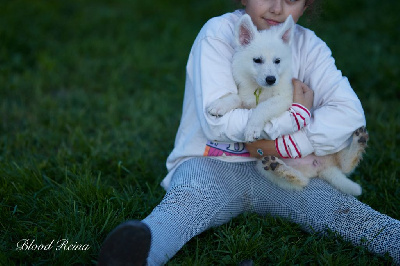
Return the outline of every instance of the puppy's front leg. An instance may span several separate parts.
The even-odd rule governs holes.
[[[264,129],[266,123],[270,121],[275,117],[279,116],[279,115],[288,110],[291,104],[291,99],[289,100],[283,97],[275,97],[260,103],[253,111],[246,127],[245,132],[245,140],[248,142],[252,142],[260,138],[262,130]]]
[[[246,142],[252,142],[259,139],[261,135],[262,130],[264,129],[265,123],[263,118],[261,114],[254,109],[252,115],[251,115],[249,120],[245,129],[244,135]]]
[[[206,109],[209,114],[216,117],[221,117],[227,113],[228,112],[234,109],[240,108],[242,102],[240,98],[237,94],[230,93],[212,102]]]

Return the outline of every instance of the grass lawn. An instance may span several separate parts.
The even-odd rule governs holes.
[[[101,0],[65,1],[0,0],[0,265],[67,265],[94,264],[101,244],[107,234],[119,223],[128,219],[143,219],[160,202],[165,191],[158,185],[166,174],[165,160],[172,149],[181,114],[186,60],[192,44],[202,25],[210,18],[235,9],[231,0],[175,1]],[[354,0],[350,1],[324,0],[324,12],[316,22],[304,22],[331,46],[338,67],[348,78],[364,105],[370,137],[369,148],[361,165],[352,177],[363,186],[364,192],[360,200],[383,213],[400,220],[400,152],[398,148],[400,141],[400,67],[399,25],[396,10],[400,10],[400,3],[395,1]],[[390,258],[377,256],[334,237],[324,238],[302,232],[298,226],[283,220],[245,214],[220,227],[208,231],[194,238],[170,261],[168,265],[236,264],[245,259],[252,259],[258,264],[390,265]],[[47,244],[64,239],[83,250],[15,250],[22,239],[39,244]]]

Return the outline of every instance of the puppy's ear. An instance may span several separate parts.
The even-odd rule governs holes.
[[[254,38],[257,31],[257,30],[248,14],[244,14],[240,19],[236,25],[236,31],[235,36],[236,34],[236,40],[240,46],[245,46],[251,43]]]
[[[289,15],[289,16],[286,20],[282,26],[280,30],[280,36],[284,43],[285,43],[290,45],[292,41],[294,34],[294,32],[295,24],[291,15]]]

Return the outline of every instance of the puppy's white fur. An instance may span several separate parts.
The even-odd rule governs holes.
[[[235,37],[237,46],[232,63],[232,72],[238,87],[238,94],[228,94],[210,104],[207,109],[208,113],[217,117],[222,116],[233,109],[240,108],[253,109],[245,131],[245,139],[250,142],[260,138],[263,129],[268,121],[288,110],[292,103],[293,98],[292,71],[292,56],[291,43],[293,38],[295,23],[290,15],[282,25],[258,32],[249,15],[244,14],[238,22],[235,29]],[[362,157],[368,138],[365,128],[361,128],[354,133],[351,145],[338,153],[325,156],[310,155],[300,159],[281,159],[271,156],[265,157],[257,163],[257,167],[262,174],[279,186],[288,189],[300,189],[307,185],[311,177],[319,177],[325,180],[344,193],[355,195],[359,195],[363,192],[360,186],[346,177],[355,169]]]

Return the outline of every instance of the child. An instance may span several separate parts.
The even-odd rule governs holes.
[[[252,110],[236,109],[219,118],[207,114],[207,106],[216,99],[228,93],[238,92],[231,71],[231,62],[234,51],[234,25],[243,14],[248,13],[259,30],[264,30],[283,22],[291,14],[296,23],[305,10],[313,4],[314,0],[241,0],[246,10],[239,10],[208,20],[197,37],[189,55],[182,117],[174,148],[167,161],[168,174],[161,184],[168,191],[163,200],[142,222],[130,221],[119,226],[107,237],[100,252],[99,265],[116,265],[127,263],[138,265],[158,265],[166,263],[189,240],[207,229],[227,222],[232,218],[244,212],[251,211],[263,215],[272,215],[286,218],[301,225],[307,231],[318,231],[322,233],[328,229],[336,232],[356,245],[365,245],[372,252],[379,254],[389,253],[396,263],[400,263],[400,222],[375,211],[355,198],[338,191],[320,179],[312,179],[309,185],[301,191],[290,191],[279,188],[260,175],[255,168],[255,157],[270,155],[297,158],[313,153],[323,155],[336,152],[348,145],[350,137],[355,130],[365,125],[365,119],[361,103],[347,80],[336,67],[329,48],[311,31],[300,26],[296,26],[293,42],[294,102],[311,111],[312,116],[308,125],[300,130],[296,125],[294,115],[289,110],[265,126],[265,139],[244,145],[243,132]],[[287,149],[279,150],[279,146],[288,136],[293,141]]]

